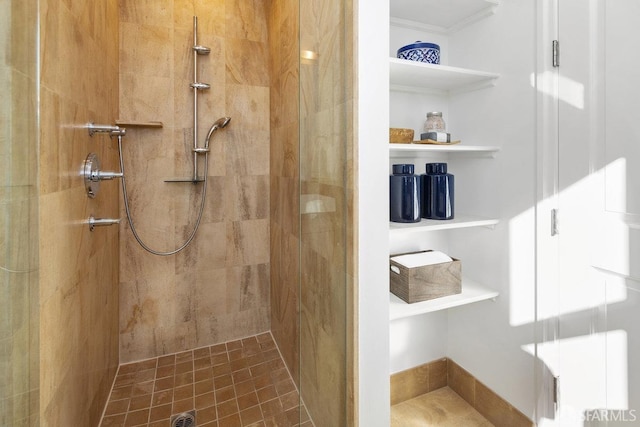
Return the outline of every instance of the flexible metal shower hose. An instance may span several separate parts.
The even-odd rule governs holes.
[[[134,237],[143,249],[155,255],[162,256],[168,256],[176,254],[186,248],[194,238],[200,224],[206,199],[208,164],[208,153],[205,153],[204,164],[204,181],[202,191],[201,202],[196,224],[186,242],[178,248],[174,250],[166,252],[154,250],[145,244],[139,236],[134,226],[130,211],[128,198],[127,194],[124,165],[122,147],[122,135],[118,135],[118,143],[120,170],[122,174],[121,182],[122,184],[123,196],[127,219]]]

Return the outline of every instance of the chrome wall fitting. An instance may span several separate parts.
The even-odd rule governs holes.
[[[88,218],[87,223],[89,226],[90,231],[94,231],[94,228],[98,226],[106,226],[115,225],[120,223],[121,219],[101,218],[96,218],[92,215]]]
[[[190,86],[191,88],[199,90],[203,90],[210,89],[210,85],[209,84],[196,82],[197,83],[191,83]]]
[[[88,197],[95,198],[99,190],[100,181],[105,180],[111,180],[115,178],[122,178],[124,173],[118,172],[104,172],[100,170],[100,163],[96,153],[90,153],[85,160],[82,169],[82,175],[84,179],[85,187]]]
[[[126,132],[126,128],[122,128],[118,127],[119,128],[111,131],[110,132],[110,137],[112,137],[125,136]]]
[[[95,133],[107,133],[111,136],[117,136],[120,132],[124,132],[125,130],[116,125],[104,125],[100,124],[88,123],[86,127],[91,138]]]
[[[208,55],[211,51],[212,50],[208,47],[207,47],[200,45],[194,45],[192,49],[198,54],[201,55]]]

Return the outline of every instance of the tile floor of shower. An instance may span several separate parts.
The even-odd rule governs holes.
[[[120,366],[100,426],[127,426],[170,427],[172,415],[195,410],[197,427],[270,427],[309,427],[313,426],[299,400],[299,394],[270,333],[264,333],[259,335],[215,345]]]

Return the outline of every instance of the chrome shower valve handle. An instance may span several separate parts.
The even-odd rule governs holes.
[[[97,170],[99,171],[92,171],[91,175],[90,177],[91,181],[96,182],[103,180],[111,180],[115,178],[122,178],[123,174],[124,173],[118,172],[107,172],[101,171]]]
[[[84,163],[81,174],[84,179],[85,187],[88,197],[95,198],[99,190],[99,183],[103,180],[111,180],[115,178],[123,178],[123,172],[105,172],[100,170],[100,163],[96,153],[90,153],[85,160]]]

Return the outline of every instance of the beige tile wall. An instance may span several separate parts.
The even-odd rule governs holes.
[[[303,212],[301,216],[301,262],[300,371],[301,395],[316,425],[345,426],[352,415],[349,407],[353,399],[351,383],[354,373],[349,371],[352,349],[348,343],[352,338],[347,332],[347,326],[353,326],[352,295],[352,272],[347,270],[351,256],[348,240],[353,208],[347,200],[353,193],[350,159],[353,148],[350,127],[352,92],[350,88],[350,62],[345,61],[351,51],[348,41],[348,2],[329,0],[301,1],[300,42],[302,51],[317,52],[317,59],[301,60],[300,77],[301,120],[300,163],[301,195],[318,195],[332,199],[335,208],[321,213]]]
[[[93,151],[99,155],[104,170],[115,170],[117,163],[117,152],[113,142],[106,136],[89,137],[84,125],[89,122],[112,123],[118,116],[118,0],[90,2],[75,0],[41,0],[40,5],[40,47],[41,51],[39,184],[40,332],[40,397],[41,425],[46,426],[75,425],[97,425],[118,365],[118,227],[101,228],[91,233],[84,222],[91,213],[99,217],[119,217],[117,182],[104,182],[96,199],[88,199],[79,171],[88,153]]]
[[[120,352],[123,363],[236,339],[268,330],[270,326],[269,183],[270,121],[267,23],[265,2],[259,0],[193,1],[120,0],[120,118],[124,120],[163,121],[163,129],[128,128],[124,151],[127,181],[134,225],[145,242],[154,249],[168,251],[182,243],[193,228],[203,184],[162,182],[167,177],[186,177],[192,175],[192,93],[189,85],[192,81],[192,17],[198,15],[198,43],[211,48],[211,55],[199,57],[199,80],[211,84],[211,89],[199,93],[199,142],[203,145],[206,133],[214,121],[222,116],[232,116],[230,125],[213,136],[209,160],[207,199],[200,229],[191,245],[176,256],[159,257],[147,253],[136,243],[127,224],[121,225],[120,312]]]
[[[355,293],[356,267],[353,227],[355,214],[353,107],[353,81],[352,44],[352,12],[350,4],[333,1],[272,2],[269,19],[272,85],[271,108],[271,246],[272,332],[301,391],[302,397],[316,425],[357,425],[355,383]],[[298,193],[332,198],[336,209],[330,212],[300,214]],[[300,59],[299,50],[309,50],[319,54],[316,60]]]
[[[297,36],[299,29],[299,1],[286,0],[271,3],[269,10],[269,45],[270,55],[269,68],[271,76],[271,121],[270,180],[271,202],[270,208],[271,310],[271,326],[272,334],[295,381],[299,387],[299,264],[300,260],[299,249],[299,96],[299,44]]]
[[[36,45],[37,23],[37,1],[5,2],[0,6],[0,43],[5,54],[0,55],[0,91],[3,95],[0,104],[0,297],[4,307],[0,315],[0,425],[28,426],[37,424],[39,407],[38,370],[39,366],[38,323],[38,258],[37,131],[37,54]]]

